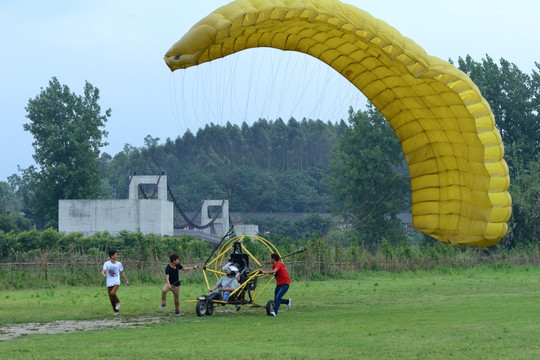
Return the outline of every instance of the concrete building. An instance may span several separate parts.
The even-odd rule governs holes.
[[[167,200],[167,175],[146,175],[144,176],[133,176],[129,186],[129,198],[121,200],[59,200],[59,231],[67,233],[80,232],[87,236],[106,231],[114,235],[123,230],[134,232],[139,230],[144,234],[173,235],[173,203]],[[158,194],[157,199],[139,199],[139,184],[156,184]]]
[[[218,207],[212,213],[220,212],[212,224],[204,230],[174,230],[174,223],[173,202],[167,200],[167,175],[135,175],[130,179],[128,199],[118,200],[59,200],[59,231],[66,233],[82,232],[84,236],[90,236],[99,232],[108,232],[115,235],[124,230],[131,232],[141,231],[141,233],[173,236],[186,235],[194,236],[212,242],[217,242],[230,230],[229,200],[204,200],[201,211],[200,224],[205,225],[212,221],[213,217],[210,217],[209,208]],[[157,189],[157,199],[139,199],[139,188],[141,184],[155,185]],[[258,225],[237,224],[235,228],[236,235],[258,235]]]

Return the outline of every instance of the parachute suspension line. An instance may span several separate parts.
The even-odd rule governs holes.
[[[189,89],[185,88],[186,83],[182,84],[184,85],[183,92],[187,96],[190,90],[192,92],[189,97],[191,100],[191,104],[188,104],[193,112],[193,119],[192,121],[196,124],[195,127],[202,127],[203,119],[209,119],[208,115],[209,109],[200,106],[200,101],[202,98],[205,103],[208,103],[208,94],[201,90],[202,84],[208,81],[206,74],[212,66],[210,63],[208,66],[200,67],[195,67],[195,74],[191,73],[192,77],[194,77],[193,81],[190,81],[191,89]],[[210,85],[209,90],[211,91],[212,87]]]
[[[308,68],[307,63],[307,58],[304,54],[294,53],[295,62],[293,67],[295,70],[298,69],[298,73],[301,74],[301,83],[305,84],[310,82],[306,80],[309,79],[313,80],[315,74],[312,71],[309,77],[306,70]],[[292,111],[299,109],[301,114],[306,104],[306,93],[308,89],[311,90],[309,86],[302,86],[301,89],[300,94],[295,96],[293,99],[295,102],[291,107],[291,112],[289,118],[293,117]],[[308,103],[310,107],[316,108],[318,104],[314,103]],[[303,60],[303,64],[299,64],[302,58]],[[294,83],[295,88],[299,88]],[[291,57],[293,54],[291,51]]]
[[[178,105],[175,99],[179,98],[178,97],[176,90],[175,81],[175,77],[173,73],[169,75],[169,96],[172,115],[177,131],[179,136],[182,136],[182,130],[179,125],[180,121],[180,116],[179,112]],[[185,119],[185,114],[184,117]]]
[[[227,74],[229,77],[227,83],[229,87],[229,94],[234,96],[230,96],[230,110],[229,112],[231,120],[242,119],[249,121],[247,113],[247,110],[251,93],[251,86],[253,82],[250,77],[244,77],[244,75],[247,65],[245,65],[239,70],[240,61],[235,61],[234,56],[228,59],[232,64],[233,72]],[[247,96],[238,90],[244,91],[245,87],[248,87],[248,91]],[[248,80],[248,85],[242,84],[238,80]],[[243,100],[243,104],[240,102]],[[239,109],[244,109],[243,111]],[[241,72],[241,74],[237,73]]]
[[[276,64],[276,70],[272,73],[279,74],[282,80],[275,82],[272,91],[273,98],[277,96],[279,100],[277,104],[278,111],[273,120],[285,117],[284,112],[285,110],[289,110],[289,114],[290,116],[292,111],[288,105],[292,97],[291,91],[291,83],[292,77],[290,73],[292,69],[291,65],[291,52],[286,51],[281,54],[277,53],[273,53],[273,63]],[[280,57],[283,59],[275,59]],[[293,74],[297,72],[292,71]]]
[[[282,260],[288,257],[301,253],[305,252],[309,250],[309,247],[306,247],[302,249],[282,256],[282,255],[277,252],[280,257],[281,261]],[[270,262],[264,262],[266,263],[258,264],[258,265],[262,267],[262,266],[270,264]]]
[[[180,137],[182,137],[187,130],[192,130],[193,120],[193,111],[189,110],[193,108],[193,88],[190,92],[186,88],[187,83],[193,83],[188,80],[192,73],[199,69],[194,69],[188,72],[178,72],[173,75],[170,82],[172,89],[173,99],[171,99],[172,105],[172,109],[175,119],[177,129]]]
[[[282,88],[286,90],[284,91],[278,91],[280,96],[280,99],[278,108],[279,114],[282,114],[283,110],[282,106],[288,102],[287,95],[286,95],[288,91],[291,87],[290,85],[292,77],[291,76],[285,76],[286,80],[283,85]],[[285,62],[279,61],[278,64],[278,72],[285,71],[287,75],[287,69],[290,69],[291,58],[292,54],[291,52],[285,52],[285,57],[286,55],[287,61]],[[282,64],[285,64],[286,62],[286,66],[283,66],[285,70],[281,70],[282,68]]]
[[[180,93],[177,98],[181,108],[181,117],[178,122],[185,127],[184,132],[188,129],[195,134],[201,123],[208,118],[209,106],[201,106],[201,102],[208,104],[209,98],[207,92],[211,90],[214,86],[207,86],[206,91],[202,91],[204,83],[211,84],[205,75],[211,67],[206,64],[208,66],[194,67],[180,73],[178,79],[179,85],[175,84],[180,88]]]
[[[220,241],[213,250],[212,252],[204,263],[203,268],[203,270],[208,263],[208,262],[216,251],[221,245],[225,239],[232,235],[234,232],[234,227],[231,227],[225,235],[223,235]]]
[[[254,71],[253,61],[251,61],[251,63],[249,67],[250,73],[248,83],[247,91],[244,108],[244,112],[242,118],[247,124],[248,116],[248,111],[250,102],[250,98],[252,89],[252,84],[255,82],[250,80],[253,79],[254,75],[253,73]],[[251,60],[253,60],[253,56],[252,55]],[[255,102],[256,104],[256,100],[255,98]]]
[[[327,64],[320,64],[320,66],[324,66],[326,68],[323,86],[317,87],[318,94],[317,107],[321,109],[321,118],[334,118],[334,122],[340,119],[336,119],[336,111],[338,115],[342,109],[337,110],[338,107],[336,99],[343,99],[348,97],[343,93],[347,87],[343,86],[338,86],[337,81],[331,81],[332,77],[336,76],[337,75],[333,69],[329,66],[325,66]],[[327,94],[333,92],[331,91],[336,91],[336,96],[334,96],[333,106],[327,107],[326,113],[322,115],[322,105],[325,99],[328,99]],[[348,106],[352,106],[352,98],[349,102]],[[344,102],[341,106],[347,106]],[[347,113],[348,107],[345,109],[345,113]],[[348,93],[359,93],[351,91]],[[333,113],[331,109],[334,109]]]
[[[261,90],[257,89],[259,91],[261,91],[261,95],[254,102],[256,112],[259,116],[259,118],[263,118],[268,119],[268,115],[270,106],[270,101],[275,82],[275,77],[270,77],[270,81],[266,82],[262,78],[263,72],[260,67],[261,62],[259,57],[262,53],[261,49],[254,48],[251,54],[251,64],[259,64],[259,71],[254,79],[253,83],[258,84],[265,84]],[[271,59],[269,68],[267,70],[271,71],[273,65],[273,61]],[[257,120],[254,117],[253,122]],[[263,101],[259,102],[260,98]]]
[[[378,206],[383,203],[392,196],[394,195],[398,188],[406,182],[407,178],[404,177],[397,181],[397,182],[394,186],[387,191],[383,192],[377,192],[384,194],[376,200],[374,205],[370,206],[370,210],[364,215],[355,221],[351,226],[355,227],[362,223],[366,219],[370,216],[375,215],[373,216],[380,215],[383,210]],[[366,197],[364,204],[368,201]],[[378,166],[376,173],[378,172],[379,168]]]
[[[382,214],[383,210],[379,205],[394,195],[394,194],[400,186],[407,182],[408,178],[404,176],[396,181],[398,182],[388,190],[384,192],[383,196],[376,200],[374,205],[370,207],[370,210],[364,214],[358,219],[349,225],[353,228],[355,228],[366,220],[370,216],[377,216]],[[340,231],[338,224],[336,222],[328,232],[328,233],[320,238],[321,240],[326,238],[336,231]],[[383,233],[386,231],[382,229],[378,233]],[[378,172],[379,168],[378,166],[375,174]],[[364,203],[365,204],[367,200],[366,196]],[[377,193],[383,193],[382,191]]]
[[[270,120],[271,116],[271,112],[275,106],[272,102],[271,98],[272,99],[276,97],[276,92],[280,99],[279,104],[281,104],[283,100],[282,97],[285,91],[276,91],[279,87],[277,82],[278,76],[273,74],[280,74],[280,69],[282,65],[282,61],[276,61],[276,52],[269,49],[262,49],[267,51],[269,54],[269,56],[265,58],[270,58],[270,64],[269,71],[272,76],[270,76],[270,81],[268,86],[266,86],[266,90],[264,98],[263,109],[266,113],[264,117],[265,119]]]
[[[233,75],[236,71],[236,63],[233,62],[233,67],[234,67],[232,71],[224,70],[223,66],[223,62],[221,61],[215,65],[217,66],[221,66],[222,68],[219,75],[219,86],[215,88],[217,90],[220,88],[224,88],[225,91],[222,92],[216,91],[215,95],[214,95],[217,100],[217,108],[219,112],[216,117],[223,123],[224,117],[226,117],[227,112],[226,109],[226,95],[223,94],[228,94],[229,99],[229,103],[232,103],[231,96],[233,93]],[[228,89],[225,89],[225,86],[228,86]],[[229,59],[221,59],[227,61]],[[231,116],[230,111],[228,115]]]

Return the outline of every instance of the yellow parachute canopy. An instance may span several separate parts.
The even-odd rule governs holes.
[[[422,48],[389,25],[354,7],[336,0],[238,0],[218,9],[199,22],[168,51],[164,58],[171,70],[186,68],[226,56],[249,48],[268,47],[308,54],[328,64],[358,88],[386,118],[400,141],[408,164],[411,181],[413,226],[418,230],[442,241],[456,245],[489,246],[499,241],[507,232],[507,222],[511,213],[511,197],[507,191],[510,181],[501,136],[496,128],[493,113],[477,87],[466,75],[447,62],[428,55]]]

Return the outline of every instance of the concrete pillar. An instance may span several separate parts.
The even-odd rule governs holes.
[[[136,175],[133,176],[129,185],[129,199],[138,199],[139,191],[139,184],[156,184],[158,188],[158,200],[167,200],[167,175]]]
[[[201,225],[203,226],[209,223],[213,219],[208,216],[208,206],[220,206],[222,207],[220,215],[218,216],[213,224],[213,226],[203,230],[203,232],[221,237],[225,235],[228,231],[230,227],[229,218],[229,207],[228,200],[204,200],[201,210]]]

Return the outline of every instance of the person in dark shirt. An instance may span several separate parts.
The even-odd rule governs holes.
[[[160,308],[166,308],[167,293],[172,290],[174,297],[175,311],[175,315],[180,316],[179,303],[180,285],[179,270],[186,271],[196,269],[200,266],[196,265],[191,267],[186,267],[182,266],[179,262],[179,255],[173,253],[170,257],[170,264],[168,264],[165,270],[165,276],[166,282],[162,290],[161,304]]]

